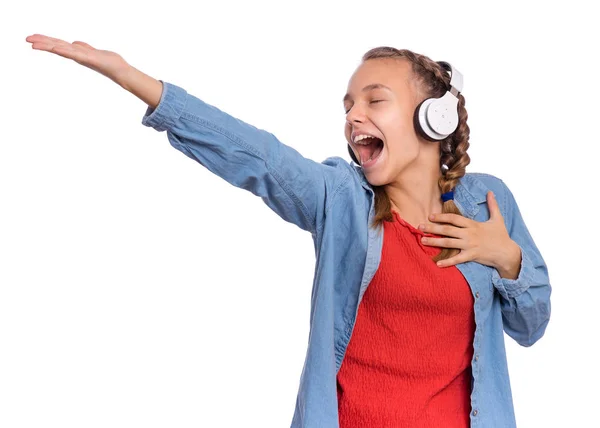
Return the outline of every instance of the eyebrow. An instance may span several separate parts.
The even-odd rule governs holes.
[[[362,89],[362,92],[365,92],[376,89],[385,89],[389,91],[393,91],[388,86],[378,83],[374,83],[366,86]],[[349,94],[348,93],[344,96],[343,101],[344,103],[349,99],[351,98]]]

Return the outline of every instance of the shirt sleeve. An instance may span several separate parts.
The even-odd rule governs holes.
[[[521,262],[520,269],[517,279],[502,278],[495,268],[492,272],[492,283],[501,296],[501,307],[505,332],[522,346],[531,346],[542,337],[549,322],[551,310],[550,298],[552,289],[550,284],[547,266],[540,252],[532,238],[525,224],[513,194],[503,181],[502,184],[504,191],[503,202],[507,229],[512,240],[518,244],[521,250]]]
[[[272,134],[234,117],[190,94],[181,87],[161,80],[163,89],[159,103],[155,109],[148,107],[141,123],[160,132],[165,131],[171,145],[212,172],[236,187],[247,190],[262,198],[265,203],[283,219],[315,234],[322,226],[329,198],[333,197],[349,176],[348,164],[342,157],[330,157],[320,163],[304,157],[293,148],[284,144]]]

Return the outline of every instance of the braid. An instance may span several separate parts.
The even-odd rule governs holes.
[[[440,142],[440,170],[444,164],[448,169],[443,173],[438,182],[442,194],[454,189],[460,178],[465,175],[466,167],[470,162],[470,158],[468,154],[470,130],[467,121],[468,116],[463,95],[459,94],[458,111],[459,121],[457,129],[449,136]],[[441,65],[426,56],[413,52],[407,49],[398,49],[391,47],[384,46],[372,49],[363,55],[362,61],[380,58],[407,58],[412,64],[412,70],[420,84],[419,87],[424,93],[427,98],[431,97],[440,98],[449,90],[451,77]],[[381,227],[383,221],[392,221],[391,204],[389,197],[382,186],[373,186],[375,193],[375,215],[372,227]],[[432,258],[435,262],[449,258],[459,253],[460,249],[442,248],[441,252]],[[442,213],[462,214],[452,199],[444,202],[442,208]]]

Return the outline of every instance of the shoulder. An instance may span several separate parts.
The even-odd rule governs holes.
[[[483,185],[486,189],[490,190],[499,197],[502,196],[506,197],[508,199],[513,199],[512,191],[511,190],[504,180],[498,177],[491,174],[485,173],[476,172],[472,172],[465,175],[468,176],[467,181],[472,183],[477,182],[481,185]]]
[[[335,168],[336,170],[340,172],[343,177],[343,181],[347,182],[349,177],[353,183],[355,187],[360,187],[364,185],[368,184],[361,167],[353,163],[349,162],[345,159],[339,156],[332,156],[327,158],[321,162],[324,165]]]
[[[479,202],[487,201],[487,192],[492,191],[495,196],[502,214],[506,218],[513,218],[513,212],[519,208],[511,190],[501,178],[487,173],[472,172],[466,174],[461,180],[462,184],[469,189],[470,192],[478,198]]]
[[[470,172],[465,174],[464,179],[466,186],[477,189],[486,193],[490,190],[496,194],[502,194],[506,191],[507,187],[503,180],[498,177],[491,174],[478,172]]]
[[[324,165],[335,167],[344,170],[349,170],[351,169],[351,165],[343,158],[338,156],[332,156],[327,158],[321,162]]]

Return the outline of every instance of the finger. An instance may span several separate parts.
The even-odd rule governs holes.
[[[28,36],[25,41],[34,42],[38,42],[47,44],[62,45],[70,45],[70,43],[60,39],[54,38],[39,34],[33,34],[35,35]]]
[[[433,221],[441,223],[450,223],[455,225],[459,227],[469,227],[471,220],[461,215],[456,214],[452,213],[436,213],[429,216],[430,221]]]
[[[32,43],[32,48],[38,50],[42,50],[46,51],[51,52],[56,48],[60,50],[61,49],[65,49],[66,47],[67,46],[62,46],[51,43],[39,41],[37,42]]]
[[[77,62],[84,62],[87,57],[86,53],[81,50],[74,48],[71,44],[63,45],[57,45],[40,42],[41,43],[34,43],[32,46],[33,49],[42,50],[50,52],[66,58],[71,59]]]
[[[419,229],[427,233],[435,234],[440,235],[451,237],[462,238],[465,236],[466,230],[462,228],[449,224],[420,224]]]
[[[36,42],[32,44],[32,48],[34,49],[47,51],[52,53],[56,53],[62,56],[68,56],[70,52],[74,50],[67,46],[61,45],[57,45],[53,43],[41,42]]]
[[[462,250],[459,254],[448,259],[442,260],[441,260],[436,263],[438,267],[447,267],[455,265],[461,263],[466,262],[470,260],[469,256],[463,251]]]
[[[440,247],[449,248],[464,249],[465,245],[464,240],[460,239],[448,238],[441,238],[421,237],[421,241],[424,245]]]
[[[498,218],[502,218],[498,202],[497,201],[493,192],[489,191],[487,195],[487,200],[490,213],[490,220],[494,220]]]

